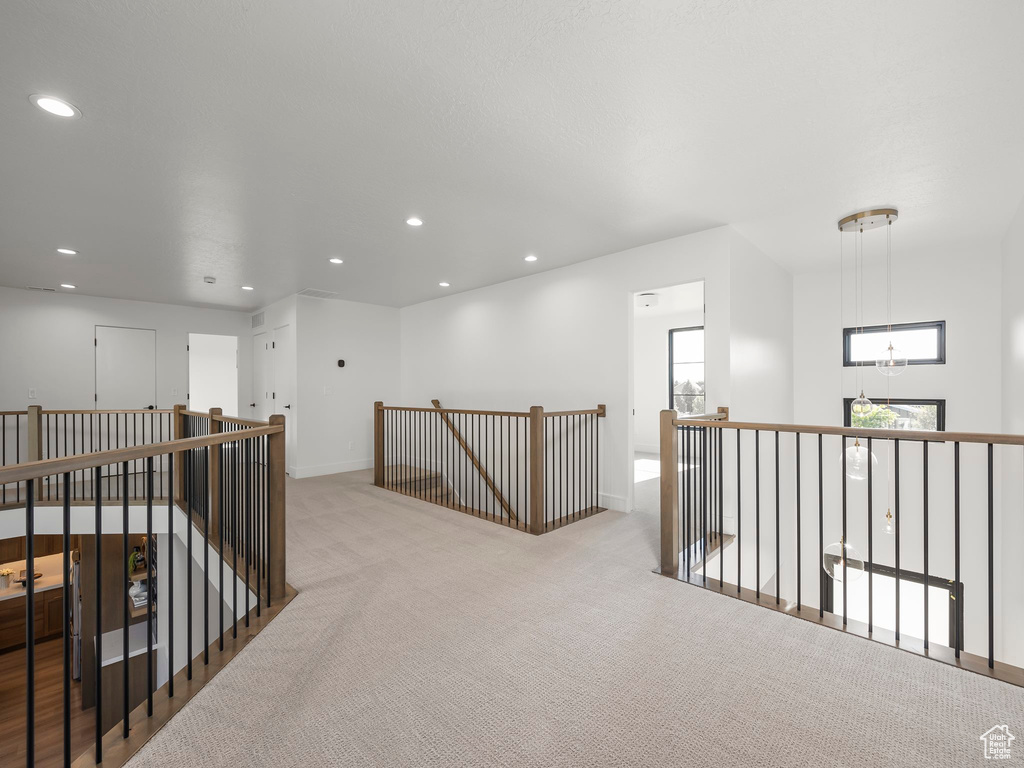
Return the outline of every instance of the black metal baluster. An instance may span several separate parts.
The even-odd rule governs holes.
[[[34,479],[28,479],[26,483],[26,515],[25,520],[26,542],[25,546],[26,558],[25,578],[26,598],[26,763],[30,767],[35,764],[35,577],[35,548],[34,544],[35,530],[34,524],[35,498]]]
[[[237,564],[238,559],[240,504],[239,491],[239,469],[240,459],[239,455],[240,443],[236,441],[231,444],[232,459],[231,464],[231,489],[232,501],[231,505],[232,555],[232,565],[230,578],[231,582],[232,602],[232,637],[237,639],[237,629],[238,619],[237,615],[238,599],[237,593],[238,589]],[[404,464],[408,464],[407,457]]]
[[[95,515],[94,524],[96,557],[95,568],[96,591],[95,666],[94,674],[95,686],[95,763],[101,763],[103,758],[102,743],[103,730],[101,714],[103,710],[102,693],[102,665],[103,653],[102,630],[102,597],[103,593],[102,582],[102,501],[99,493],[95,498]],[[95,478],[98,486],[102,479],[102,467],[95,467]],[[108,498],[109,496],[109,478],[108,480]],[[108,479],[110,471],[108,466]]]
[[[959,660],[963,639],[961,635],[963,610],[962,601],[962,592],[960,583],[960,442],[955,442],[954,447],[954,548],[955,570],[954,598],[956,602],[955,613],[955,657]]]
[[[736,429],[736,523],[737,527],[736,542],[737,567],[736,572],[736,584],[737,594],[741,593],[741,569],[742,555],[741,532],[741,507],[742,492],[741,485],[741,434],[742,430]]]
[[[166,585],[168,596],[168,697],[174,697],[174,676],[175,672],[174,661],[174,552],[175,546],[174,523],[174,456],[172,452],[166,455],[167,476],[168,529],[167,542],[167,573],[168,577]]]
[[[994,495],[993,472],[993,444],[989,443],[987,447],[987,481],[988,489],[987,512],[988,577],[988,668],[994,668],[994,544],[993,540],[994,522]]]
[[[824,542],[823,528],[823,434],[818,434],[818,475],[819,551],[818,560],[819,566],[818,570],[819,576],[819,618],[823,618],[825,599],[825,592],[826,580],[824,572],[820,569],[820,565],[823,561]]]
[[[683,569],[689,576],[690,556],[690,468],[689,443],[689,427],[683,426],[678,429],[680,446],[679,454],[683,465],[683,480],[679,485],[680,495],[682,499],[681,507],[683,515]]]
[[[122,464],[123,481],[122,487],[122,598],[122,739],[128,738],[130,729],[129,716],[130,709],[129,702],[129,662],[130,658],[129,635],[130,618],[129,613],[131,574],[129,568],[129,533],[130,529],[129,510],[129,462],[125,460]]]
[[[709,471],[708,458],[708,445],[709,436],[707,428],[701,428],[702,443],[701,448],[702,478],[701,498],[702,530],[702,582],[706,587],[707,577],[708,544],[709,536],[708,503],[708,475]]]
[[[867,440],[868,459],[867,464],[867,520],[868,554],[868,629],[869,636],[873,631],[873,579],[874,571],[873,548],[873,466],[872,437]]]
[[[251,524],[252,505],[251,448],[251,442],[247,440],[244,442],[245,460],[244,471],[245,495],[245,528],[244,532],[245,542],[245,626],[249,628],[250,594],[251,540],[252,529]]]
[[[72,596],[70,575],[71,563],[70,548],[71,508],[70,499],[65,497],[63,505],[62,530],[62,565],[63,569],[62,632],[63,671],[62,682],[63,704],[63,747],[64,765],[68,768],[71,764],[71,701],[72,667],[70,620],[72,615]],[[65,485],[70,481],[70,473],[65,473]],[[30,573],[26,567],[26,574]]]
[[[842,531],[840,546],[840,554],[842,569],[843,609],[842,623],[844,627],[848,625],[848,604],[847,553],[848,549],[847,530],[847,458],[846,449],[847,437],[843,434],[842,439]]]
[[[220,518],[218,522],[218,547],[219,555],[218,592],[218,614],[219,620],[218,649],[223,652],[224,644],[224,605],[225,601],[224,582],[224,545],[225,521],[228,510],[224,479],[226,469],[224,457],[224,444],[222,443],[215,447],[219,454],[219,462],[220,470],[218,474],[217,491],[220,508]]]
[[[724,531],[723,488],[723,477],[724,473],[723,456],[723,430],[720,426],[716,431],[717,457],[718,502],[718,535],[720,570],[719,588],[724,589],[724,541],[723,537]]]
[[[203,648],[203,665],[209,665],[209,607],[210,589],[209,566],[209,521],[208,506],[209,492],[208,483],[209,479],[208,468],[208,446],[199,448],[199,455],[202,469],[200,483],[202,494],[201,498],[203,526],[203,616],[204,637]]]
[[[756,598],[760,600],[760,588],[761,584],[760,573],[760,470],[760,443],[759,430],[755,430],[755,547],[755,579],[756,577],[755,590]]]
[[[184,466],[184,490],[186,506],[185,514],[186,520],[185,530],[187,547],[186,569],[186,613],[187,635],[186,639],[187,647],[187,680],[192,680],[193,674],[193,574],[194,567],[193,554],[193,542],[194,534],[191,511],[192,505],[192,492],[194,465],[192,454],[192,448],[183,454]],[[186,426],[186,430],[190,436],[190,430]]]
[[[151,717],[153,713],[153,688],[154,674],[153,651],[153,616],[155,591],[153,585],[152,556],[156,548],[153,533],[153,506],[154,492],[153,457],[149,455],[146,459],[147,488],[146,537],[147,610],[147,716]]]
[[[797,431],[794,435],[795,443],[796,485],[795,489],[796,511],[796,594],[797,612],[801,610],[802,606],[801,547],[802,534],[801,517],[801,498],[802,494],[801,473],[801,434]]]
[[[922,456],[923,462],[923,567],[924,613],[923,646],[926,652],[929,648],[929,537],[929,516],[928,477],[928,442],[924,440],[922,444],[923,450]]]
[[[775,535],[775,584],[776,590],[775,599],[776,605],[780,604],[781,575],[780,564],[780,480],[779,457],[779,446],[780,440],[779,433],[776,429],[775,434],[775,521],[776,528]]]
[[[893,440],[894,446],[894,509],[895,539],[894,543],[895,579],[895,641],[898,646],[900,639],[900,482],[900,440]]]

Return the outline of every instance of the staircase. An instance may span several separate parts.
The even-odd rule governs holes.
[[[441,473],[432,470],[405,465],[389,465],[385,467],[386,488],[393,491],[445,506],[458,508],[462,507],[461,499],[456,491]]]

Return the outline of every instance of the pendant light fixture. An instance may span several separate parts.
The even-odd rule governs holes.
[[[831,544],[823,550],[823,570],[834,580],[841,583],[846,579],[852,582],[858,580],[863,576],[865,569],[864,562],[857,550],[851,545],[840,538],[840,542]]]

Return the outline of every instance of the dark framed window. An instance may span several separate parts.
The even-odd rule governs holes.
[[[923,639],[923,602],[929,599],[931,632],[931,637],[939,643],[943,640],[935,634],[936,624],[946,624],[946,646],[954,649],[958,637],[961,650],[964,646],[964,583],[929,574],[926,588],[924,574],[900,568],[899,572],[900,594],[902,599],[901,614],[904,633]],[[893,567],[864,560],[864,571],[859,580],[852,579],[849,588],[851,598],[847,614],[851,620],[867,623],[869,608],[873,608],[874,627],[892,630],[895,628],[894,596],[897,572]],[[834,579],[822,568],[820,573],[823,610],[835,614],[842,614],[843,590],[842,581]],[[873,573],[873,595],[866,595],[868,578]],[[834,567],[839,567],[838,556],[826,555],[832,562]],[[912,625],[919,622],[921,627],[908,629],[908,623]],[[944,605],[946,610],[938,610]]]
[[[891,328],[885,325],[843,328],[843,363],[845,367],[875,365],[876,360],[886,358],[890,342],[906,355],[909,365],[945,364],[945,321],[892,324]]]
[[[853,398],[844,398],[844,427],[867,428],[945,431],[946,403],[945,399],[885,398],[872,398],[868,396],[874,407],[869,414],[853,414],[851,410]]]
[[[670,329],[668,335],[669,385],[669,408],[683,414],[703,414],[705,406],[704,326]]]

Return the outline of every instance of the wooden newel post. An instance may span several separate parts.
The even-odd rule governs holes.
[[[28,405],[27,410],[27,462],[43,460],[43,428],[42,409],[40,405]],[[43,482],[37,481],[35,485],[35,500],[42,500]]]
[[[383,487],[384,483],[384,419],[383,402],[378,401],[374,403],[374,485],[378,487]]]
[[[283,430],[268,436],[268,529],[269,571],[271,599],[282,599],[285,595],[286,561],[286,512],[285,489],[286,466],[285,455],[286,439],[284,430],[285,416],[278,414],[270,415],[269,424],[273,426],[281,426]]]
[[[184,452],[179,451],[174,453],[173,458],[175,487],[173,491],[176,503],[184,508],[185,503],[184,484],[185,473],[184,468]],[[183,439],[186,435],[184,410],[186,410],[186,405],[176,404],[173,408],[172,418],[173,422],[173,435],[175,440]]]
[[[209,446],[209,483],[210,505],[210,536],[216,535],[220,529],[221,513],[221,506],[220,485],[222,450],[224,444]],[[209,413],[209,434],[218,434],[222,432],[222,423],[219,419],[223,414],[222,408],[210,408]]]
[[[530,408],[529,435],[529,532],[536,535],[543,534],[545,527],[545,498],[544,483],[545,449],[544,409],[540,406],[534,406]]]
[[[660,518],[661,540],[661,573],[666,574],[674,574],[678,573],[679,555],[678,478],[678,450],[677,429],[674,422],[678,414],[673,410],[661,410],[660,415],[660,484],[661,506]]]

